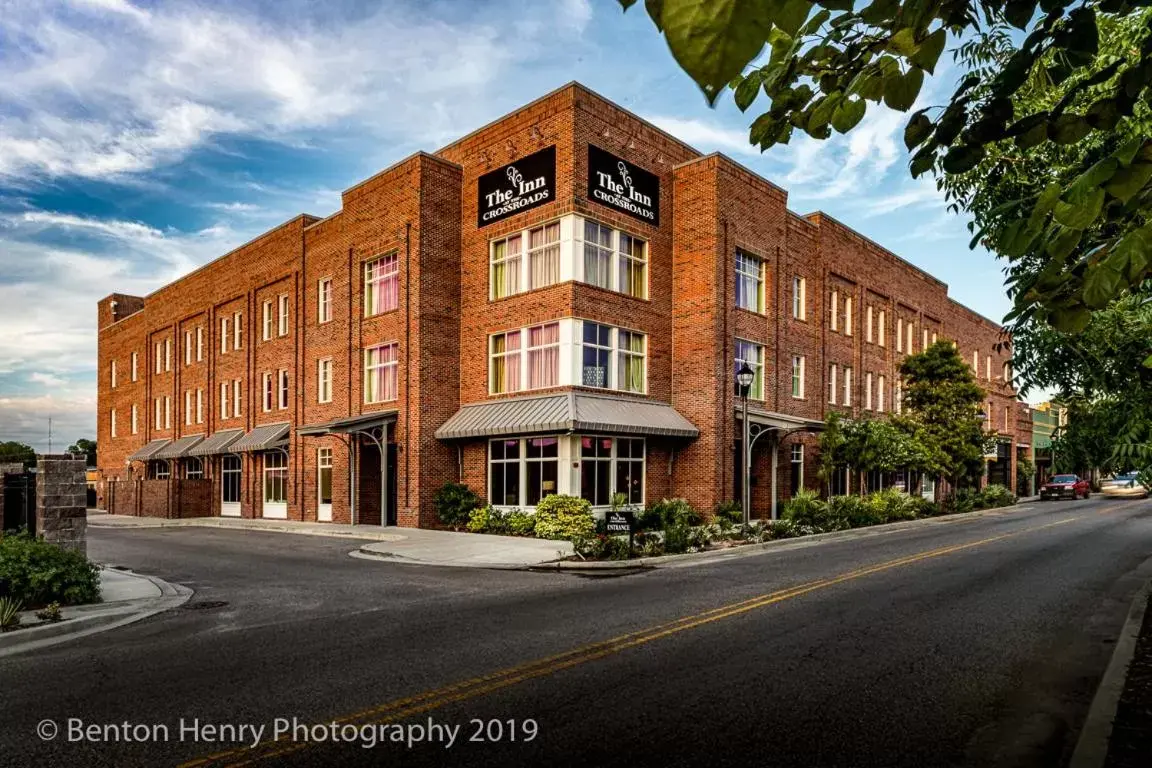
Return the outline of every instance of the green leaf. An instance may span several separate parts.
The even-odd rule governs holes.
[[[1058,330],[1064,333],[1077,334],[1084,330],[1091,318],[1091,314],[1089,310],[1083,307],[1061,307],[1054,309],[1050,316],[1051,324]]]
[[[817,4],[825,8],[835,11],[850,11],[853,6],[853,0],[817,0]]]
[[[905,57],[909,56],[916,51],[917,47],[914,30],[908,27],[899,30],[889,38],[886,44],[886,49],[892,52]]]
[[[906,127],[904,133],[904,141],[907,148],[910,151],[925,141],[932,132],[933,127],[932,122],[926,115],[922,109],[913,115]]]
[[[1128,233],[1116,244],[1109,260],[1116,259],[1115,266],[1124,268],[1127,278],[1132,285],[1143,279],[1149,267],[1150,260],[1152,260],[1152,223]]]
[[[1005,19],[1011,24],[1021,30],[1026,29],[1035,12],[1037,4],[1037,0],[1008,0],[1004,12]]]
[[[1050,240],[1045,250],[1052,259],[1056,262],[1062,262],[1076,247],[1079,243],[1082,236],[1082,231],[1077,229],[1062,229],[1054,239]]]
[[[663,23],[661,19],[662,11],[664,0],[645,0],[645,5],[647,13],[659,31],[663,33]]]
[[[858,124],[864,116],[866,111],[866,102],[862,99],[852,99],[844,98],[837,105],[831,119],[832,126],[839,133],[846,133]]]
[[[902,75],[895,73],[884,78],[884,101],[887,106],[898,111],[907,111],[915,102],[923,82],[924,71],[915,68],[911,68]]]
[[[1073,180],[1064,198],[1071,202],[1081,201],[1092,192],[1094,188],[1102,186],[1113,177],[1119,165],[1119,161],[1114,157],[1106,157],[1093,165]]]
[[[764,11],[766,5],[756,0],[714,0],[708,3],[700,3],[693,0],[663,0],[660,16],[667,42],[675,59],[703,91],[709,103],[713,103],[724,87],[761,52],[771,28],[771,20]]]
[[[817,100],[811,112],[807,125],[809,133],[815,132],[820,133],[831,122],[833,113],[843,97],[842,92],[834,92]]]
[[[946,173],[955,174],[963,173],[972,169],[985,157],[986,151],[982,145],[959,145],[950,149],[942,162],[942,168]]]
[[[755,6],[767,6],[771,8],[774,24],[779,27],[790,35],[795,37],[811,11],[812,3],[808,0],[783,0],[783,2],[764,3],[760,2],[749,2],[744,4]]]
[[[1105,187],[1108,193],[1122,202],[1126,203],[1146,186],[1152,175],[1152,164],[1146,163],[1136,163],[1126,168],[1120,168]]]
[[[1124,282],[1120,273],[1105,264],[1099,264],[1089,270],[1085,276],[1083,296],[1084,302],[1089,308],[1101,308],[1107,305],[1121,290],[1124,286]]]
[[[1057,117],[1048,124],[1048,137],[1056,143],[1065,145],[1077,143],[1091,132],[1091,127],[1083,117],[1076,115],[1064,114]]]
[[[1044,142],[1048,136],[1048,126],[1047,122],[1041,122],[1026,131],[1016,136],[1015,141],[1016,145],[1022,150],[1030,149]]]
[[[750,106],[759,94],[764,75],[763,71],[758,69],[751,72],[743,78],[735,90],[734,96],[734,100],[739,109],[743,112]]]
[[[1074,229],[1084,229],[1093,223],[1101,212],[1105,195],[1103,189],[1097,188],[1073,202],[1057,201],[1053,210],[1056,220],[1065,226]]]
[[[1152,354],[1143,361],[1143,366],[1148,368],[1152,368]]]
[[[1039,229],[1047,215],[1051,212],[1055,204],[1059,199],[1062,191],[1061,186],[1055,182],[1050,182],[1039,196],[1035,205],[1030,215],[1028,227],[1032,229]]]
[[[808,20],[798,34],[799,38],[815,34],[831,16],[831,12],[825,9],[821,9]]]
[[[920,44],[918,50],[909,57],[910,63],[930,73],[934,73],[935,67],[944,49],[947,39],[947,31],[942,27],[926,37]]]
[[[1124,144],[1112,155],[1120,161],[1121,165],[1126,166],[1131,165],[1136,156],[1148,141],[1142,136],[1137,136]]]
[[[917,178],[925,172],[933,168],[935,159],[935,151],[930,147],[925,147],[918,152],[913,158],[910,165],[910,170],[913,178]]]
[[[1086,112],[1086,118],[1093,129],[1108,131],[1114,129],[1121,117],[1118,100],[1110,98],[1102,98],[1091,105]]]
[[[759,146],[763,144],[766,138],[773,135],[779,129],[779,120],[770,113],[764,113],[757,118],[750,127],[749,140],[751,144]]]

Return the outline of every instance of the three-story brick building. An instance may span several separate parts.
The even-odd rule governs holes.
[[[115,294],[99,302],[99,432],[102,503],[119,513],[172,516],[215,515],[416,526],[436,525],[432,497],[443,483],[460,479],[496,506],[530,508],[549,492],[583,495],[599,507],[621,492],[634,504],[678,495],[705,509],[740,496],[740,401],[734,391],[734,370],[747,363],[755,372],[748,421],[764,433],[753,446],[753,504],[759,515],[800,486],[816,486],[816,430],[831,409],[857,417],[899,410],[899,360],[938,339],[953,339],[988,392],[988,423],[1009,445],[1015,440],[1015,401],[999,326],[949,299],[945,285],[823,213],[800,216],[787,209],[787,192],[721,154],[705,155],[577,84],[570,84],[432,154],[418,153],[343,192],[341,210],[323,219],[301,215],[144,298]],[[858,481],[845,475],[831,481],[840,490]]]

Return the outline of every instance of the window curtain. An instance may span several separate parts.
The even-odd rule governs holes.
[[[584,278],[585,282],[604,288],[610,288],[610,271],[612,230],[591,221],[585,221],[584,244]]]
[[[528,388],[540,388],[556,386],[558,382],[559,364],[559,323],[553,323],[529,329],[528,356]]]
[[[529,234],[530,240],[529,244],[530,254],[529,268],[530,272],[530,288],[536,288],[560,282],[560,250],[559,239],[560,229],[559,224],[555,223],[533,230]]]
[[[625,391],[642,393],[644,389],[645,355],[645,337],[641,334],[619,331],[619,340],[620,355],[619,362],[619,381],[618,386]]]

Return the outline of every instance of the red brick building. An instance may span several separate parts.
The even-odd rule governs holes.
[[[619,491],[638,503],[679,495],[704,509],[739,497],[739,399],[734,393],[734,370],[747,361],[756,371],[748,420],[764,432],[754,444],[753,501],[757,515],[771,510],[772,453],[776,454],[779,499],[799,485],[817,487],[814,429],[832,408],[856,416],[892,413],[899,405],[899,360],[937,339],[953,339],[989,393],[989,425],[1014,442],[1016,394],[1007,380],[1000,327],[949,299],[945,285],[823,213],[800,216],[787,209],[787,192],[721,154],[705,155],[577,84],[570,84],[432,154],[418,153],[343,192],[342,209],[324,219],[302,214],[145,298],[114,294],[99,302],[100,502],[119,513],[171,516],[226,515],[414,526],[436,526],[432,498],[443,482],[461,480],[496,505],[529,508],[550,492],[584,495],[599,506]],[[1013,476],[1016,451],[1007,450],[1004,469]]]

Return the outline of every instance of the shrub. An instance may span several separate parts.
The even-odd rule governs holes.
[[[518,509],[509,512],[505,519],[507,533],[517,536],[533,536],[535,531],[536,519],[534,515],[526,513]]]
[[[573,549],[580,556],[588,559],[605,560],[627,560],[630,555],[627,539],[603,534],[596,534],[589,536],[580,535],[572,537]]]
[[[595,528],[595,519],[592,514],[590,502],[582,498],[557,494],[544,497],[538,504],[536,511],[535,532],[538,537],[552,539],[571,539],[575,537],[587,537],[593,535]]]
[[[478,533],[483,533],[487,531],[490,523],[490,519],[494,510],[490,505],[483,507],[477,507],[471,510],[466,527],[469,532]]]
[[[60,604],[57,602],[52,602],[42,609],[36,612],[36,617],[42,621],[53,623],[63,620]]]
[[[706,548],[713,540],[712,533],[709,526],[699,526],[688,528],[688,543],[689,551],[700,551]]]
[[[824,529],[829,531],[870,526],[884,522],[884,517],[881,510],[858,496],[850,495],[832,497],[829,501],[827,519]]]
[[[644,530],[661,529],[666,529],[670,526],[680,524],[689,526],[698,525],[703,521],[701,515],[685,499],[677,498],[675,499],[663,499],[650,505],[643,513],[640,519],[642,523],[639,527]]]
[[[1014,505],[1016,502],[1016,497],[1009,489],[1002,485],[996,484],[990,484],[983,489],[979,494],[979,504],[981,508],[996,508]]]
[[[794,496],[785,503],[781,517],[790,520],[798,525],[806,525],[822,529],[827,521],[827,506],[814,491],[803,489],[796,492]]]
[[[635,534],[634,539],[635,555],[639,557],[655,557],[665,554],[665,549],[664,542],[658,534],[647,532],[642,532]]]
[[[449,482],[444,484],[436,493],[434,499],[434,505],[440,522],[458,531],[470,521],[471,512],[481,506],[481,500],[467,485]]]
[[[735,524],[743,524],[743,511],[740,503],[733,501],[726,501],[717,505],[714,510],[714,518],[718,521],[723,520]]]
[[[691,528],[686,524],[674,524],[665,528],[663,542],[665,552],[669,554],[681,554],[687,552],[690,546],[690,536]]]
[[[917,518],[933,517],[942,514],[942,510],[939,505],[931,500],[918,495],[910,496],[908,500],[909,506]]]
[[[907,496],[894,489],[888,488],[871,494],[865,499],[865,503],[873,512],[881,523],[912,519],[916,516]]]
[[[0,534],[0,598],[8,597],[23,603],[25,607],[34,608],[57,602],[63,605],[75,605],[100,601],[99,568],[79,552],[67,550],[23,532],[14,534]]]
[[[799,526],[790,518],[781,518],[766,524],[763,538],[767,540],[771,540],[792,538],[800,535],[798,530]]]
[[[20,625],[21,621],[19,614],[23,607],[21,601],[10,597],[0,597],[0,631],[8,631],[15,628]]]
[[[967,513],[979,508],[978,504],[979,500],[979,494],[974,490],[967,488],[962,488],[957,491],[944,502],[944,510],[948,513]]]

